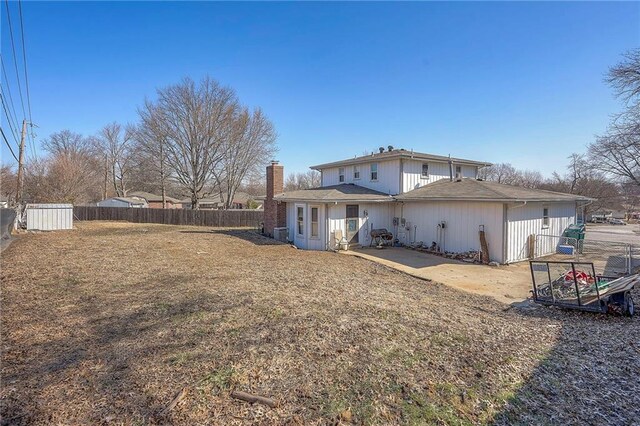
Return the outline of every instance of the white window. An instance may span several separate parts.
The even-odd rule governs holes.
[[[358,165],[354,165],[353,170],[353,174],[354,180],[359,180],[360,178],[360,172],[359,167]]]
[[[311,235],[310,235],[313,239],[313,237],[317,238],[319,235],[318,210],[319,211],[318,207],[311,207]]]
[[[544,207],[543,210],[543,228],[548,228],[549,226],[549,211],[548,207]]]
[[[428,178],[429,176],[429,168],[427,163],[423,163],[422,166],[422,171],[421,176],[425,178]]]
[[[461,166],[456,166],[456,176],[462,176],[462,173]]]
[[[298,235],[303,235],[304,233],[304,208],[302,207],[297,207],[297,231]]]
[[[378,179],[378,164],[376,163],[372,163],[370,166],[370,180],[373,181],[377,181]]]
[[[339,182],[341,182],[341,183],[345,181],[345,170],[342,166],[340,169],[339,167]]]

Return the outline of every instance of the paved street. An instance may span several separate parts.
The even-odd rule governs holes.
[[[587,224],[587,228],[586,239],[603,241],[620,242],[631,244],[640,244],[640,224],[617,225],[599,224]]]

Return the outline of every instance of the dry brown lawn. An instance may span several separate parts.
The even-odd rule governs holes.
[[[487,424],[638,424],[640,420],[640,321],[635,319],[563,311],[547,308],[516,310],[487,297],[473,295],[404,275],[363,259],[330,253],[300,251],[246,231],[85,221],[75,231],[23,235],[2,253],[2,351],[0,409],[3,424]],[[230,398],[234,389],[274,398],[278,405],[275,409]],[[162,412],[184,387],[187,395],[169,412]]]

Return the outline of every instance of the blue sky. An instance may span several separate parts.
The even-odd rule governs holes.
[[[236,90],[245,105],[262,107],[278,129],[279,158],[287,172],[306,170],[309,165],[358,155],[388,145],[432,153],[496,162],[509,162],[520,168],[538,169],[545,174],[564,168],[568,154],[581,150],[606,128],[610,116],[621,108],[602,78],[609,67],[619,61],[622,53],[640,45],[640,3],[228,3],[24,2],[23,9],[33,120],[38,125],[37,140],[63,128],[91,135],[111,121],[136,122],[138,106],[158,88],[175,83],[186,75],[197,79],[207,74]],[[1,48],[17,112],[21,116],[5,11],[3,3]],[[15,41],[19,43],[17,2],[10,3]],[[2,162],[11,159],[3,145]]]

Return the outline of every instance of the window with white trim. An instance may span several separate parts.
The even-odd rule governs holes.
[[[304,233],[304,208],[302,207],[297,207],[297,234],[299,235],[303,235]]]
[[[358,165],[354,165],[353,168],[353,174],[354,180],[359,180],[360,178],[360,172],[359,167]]]
[[[318,207],[311,207],[311,231],[310,236],[313,238],[317,238],[319,235],[319,226],[318,217],[319,211]]]
[[[550,221],[549,218],[549,211],[548,207],[544,207],[543,210],[543,228],[548,228],[549,226]]]
[[[461,166],[456,166],[455,170],[456,176],[462,176],[462,171]]]
[[[429,176],[429,167],[427,163],[423,163],[422,165],[422,169],[421,176],[424,178],[428,178]]]
[[[345,181],[345,171],[344,167],[340,167],[339,170],[339,182],[341,183]]]
[[[370,166],[370,180],[373,181],[377,181],[378,179],[378,164],[376,163],[372,163]]]

